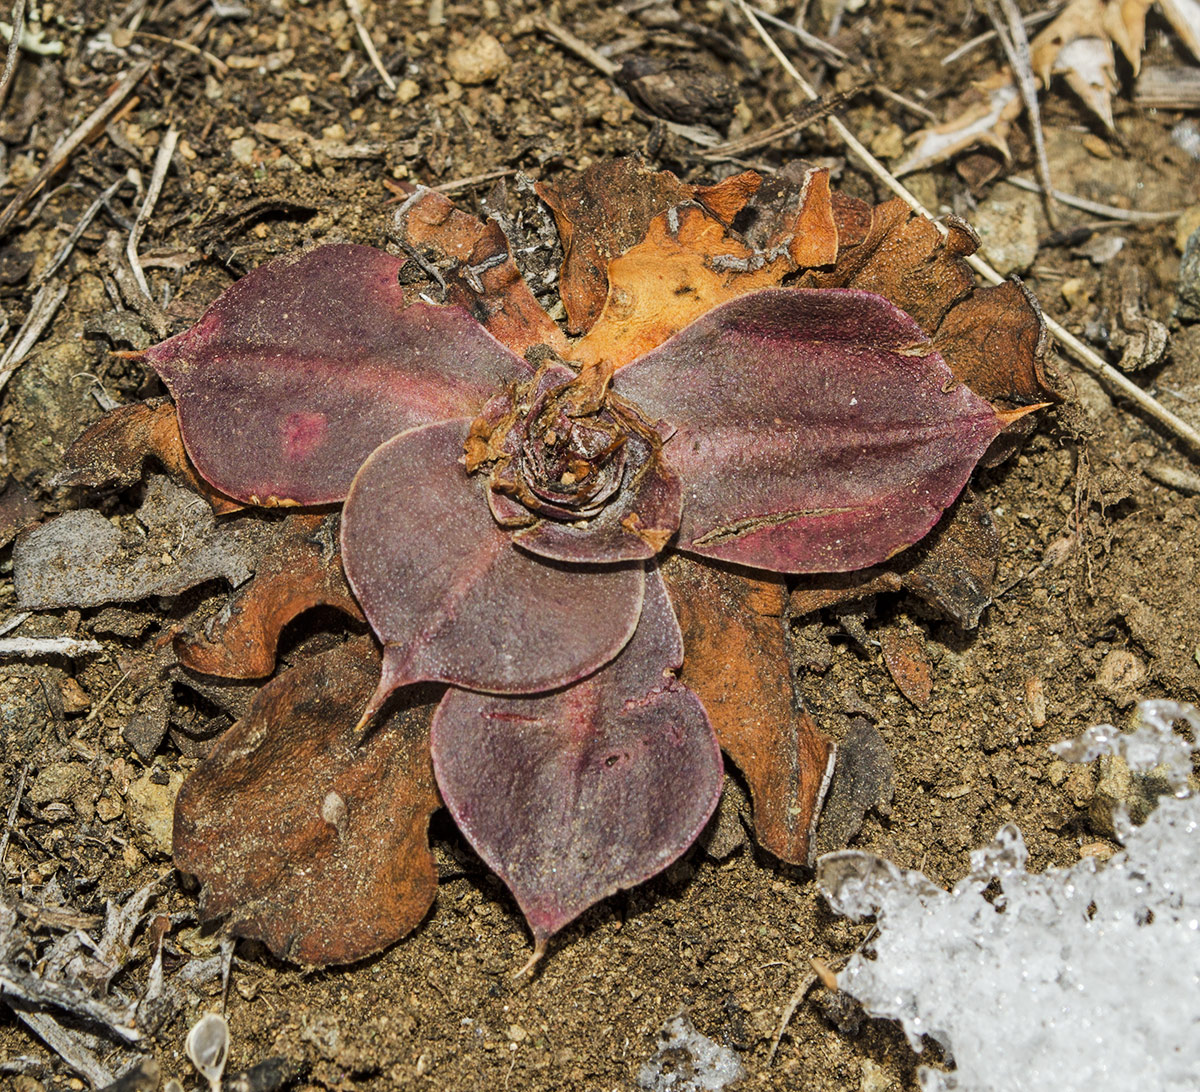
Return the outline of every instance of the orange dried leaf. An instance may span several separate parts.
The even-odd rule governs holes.
[[[118,406],[83,432],[63,458],[67,469],[61,481],[68,485],[129,487],[141,479],[145,459],[154,458],[174,482],[202,495],[210,504],[215,514],[222,515],[241,510],[243,506],[216,490],[200,477],[188,458],[181,438],[175,405],[164,398]]]
[[[327,516],[296,513],[287,515],[277,541],[264,553],[253,578],[241,587],[203,635],[179,635],[175,640],[176,655],[185,667],[204,674],[243,679],[266,677],[274,670],[279,637],[284,627],[305,610],[318,606],[331,606],[361,621],[362,614],[346,583],[339,555],[328,536],[323,542],[321,532]]]
[[[761,180],[753,171],[737,175],[711,187],[697,187],[681,182],[672,172],[651,170],[640,158],[630,157],[596,164],[579,175],[559,182],[537,184],[536,191],[553,212],[564,252],[559,292],[568,316],[568,328],[573,334],[589,331],[603,309],[608,292],[608,264],[643,240],[652,220],[670,208],[693,199],[702,203],[715,218],[730,224],[756,190]]]
[[[609,295],[600,317],[572,351],[570,358],[586,365],[604,362],[618,368],[637,359],[719,304],[756,289],[775,287],[794,267],[786,253],[765,262],[729,232],[722,223],[697,204],[675,207],[651,221],[645,240],[609,264]]]
[[[246,718],[231,727],[183,785],[174,808],[174,856],[176,867],[201,879],[201,914],[206,920],[227,916],[232,934],[262,940],[276,956],[311,966],[349,963],[374,953],[411,931],[423,918],[436,895],[436,873],[427,838],[429,817],[439,805],[429,755],[429,726],[433,709],[423,694],[395,712],[364,741],[359,739],[357,720],[379,674],[379,659],[368,639],[359,639],[303,662],[266,685],[253,702]]]
[[[685,659],[680,679],[700,696],[725,752],[744,774],[752,795],[756,840],[779,859],[800,865],[808,862],[810,842],[833,749],[810,716],[796,706],[792,691],[781,616],[786,602],[786,587],[782,578],[747,576],[741,570],[699,563],[674,554],[662,568],[684,636]]]
[[[410,195],[396,212],[395,225],[405,242],[420,253],[430,254],[439,261],[454,263],[446,275],[448,303],[462,305],[500,341],[521,356],[532,346],[543,344],[562,354],[567,341],[555,322],[545,312],[522,277],[512,257],[504,233],[495,221],[483,221],[456,208],[446,197],[432,190],[401,184],[396,188]]]
[[[932,668],[923,644],[914,634],[902,634],[889,627],[880,633],[880,642],[885,664],[890,675],[903,695],[917,708],[923,710],[928,706],[932,691]]]

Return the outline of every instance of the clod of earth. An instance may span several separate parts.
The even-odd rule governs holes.
[[[922,540],[953,505],[980,459],[1005,447],[1027,411],[1054,399],[1042,371],[1041,315],[1019,284],[977,289],[963,260],[976,240],[956,221],[946,239],[892,201],[875,208],[830,192],[827,172],[796,167],[766,180],[752,171],[704,188],[624,160],[540,191],[554,212],[566,253],[561,285],[574,343],[558,329],[521,280],[503,234],[422,188],[409,190],[393,225],[410,257],[343,243],[268,264],[226,290],[195,326],[145,353],[174,396],[187,455],[218,496],[246,505],[343,505],[340,554],[353,596],[384,648],[373,695],[365,650],[328,653],[280,674],[191,776],[177,806],[175,861],[204,881],[204,912],[306,964],[356,960],[405,934],[425,916],[435,891],[425,832],[435,784],[461,831],[516,895],[541,954],[548,939],[595,902],[658,873],[691,845],[717,805],[724,750],[748,776],[760,841],[784,860],[805,862],[832,749],[810,717],[793,709],[782,640],[787,574],[848,574],[884,565]],[[238,597],[237,613],[265,612],[261,636],[244,622],[179,645],[194,667],[230,674],[262,643],[253,671],[269,671],[279,628],[294,606],[325,602],[354,613],[334,563],[296,542],[304,571],[260,574],[264,589]],[[443,692],[429,726],[428,683]],[[224,637],[242,643],[232,657],[215,650]]]

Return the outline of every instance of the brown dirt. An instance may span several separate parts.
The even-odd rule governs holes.
[[[180,154],[141,248],[185,267],[149,269],[157,292],[171,287],[170,330],[179,329],[239,273],[300,246],[341,239],[383,245],[390,177],[439,184],[509,168],[545,180],[602,158],[639,151],[691,181],[714,180],[739,168],[700,161],[694,146],[650,123],[595,70],[533,30],[534,0],[446,3],[444,23],[430,25],[428,3],[365,3],[375,40],[404,86],[400,99],[382,91],[337,0],[274,0],[244,19],[209,19],[210,5],[183,0],[146,6],[140,30],[193,43],[234,67],[218,77],[206,57],[141,36],[125,50],[90,48],[134,4],[42,3],[48,38],[65,43],[62,56],[25,56],[0,126],[8,152],[5,202],[138,56],[157,60],[128,107],[26,208],[0,250],[0,305],[15,330],[30,307],[30,276],[3,277],[28,254],[36,277],[99,189],[132,168],[146,178],[167,123],[181,126]],[[1089,813],[1095,774],[1051,761],[1046,745],[1125,714],[1136,697],[1200,698],[1200,624],[1196,610],[1200,500],[1146,476],[1150,464],[1190,465],[1168,438],[1071,367],[1059,366],[1068,405],[1044,416],[1019,457],[978,477],[1003,539],[996,601],[975,632],[964,633],[904,596],[882,597],[862,609],[867,645],[856,644],[832,614],[797,622],[798,691],[834,736],[855,714],[873,719],[894,754],[897,793],[886,818],[872,813],[852,843],[949,884],[965,872],[968,852],[1012,820],[1025,832],[1033,869],[1069,864],[1105,833]],[[914,1088],[916,1063],[894,1026],[873,1021],[846,1032],[819,986],[798,1009],[771,1068],[765,1059],[783,1010],[814,955],[835,963],[855,949],[867,930],[833,917],[807,874],[782,869],[746,844],[722,861],[697,849],[659,878],[591,910],[556,939],[542,970],[524,986],[510,979],[530,950],[517,908],[443,818],[433,828],[443,878],[435,907],[412,937],[356,967],[304,974],[242,945],[228,1002],[235,1070],[279,1054],[295,1065],[297,1088],[630,1089],[665,1020],[686,1008],[700,1031],[740,1051],[755,1087],[820,1090]],[[156,908],[172,915],[167,978],[194,956],[214,952],[218,934],[195,927],[195,897],[172,875],[161,845],[122,795],[144,767],[120,734],[136,708],[122,671],[216,587],[177,601],[140,603],[98,628],[96,610],[35,615],[20,633],[100,635],[106,652],[74,663],[0,665],[4,812],[28,763],[30,789],[65,763],[79,768],[66,802],[33,791],[20,812],[2,871],[7,890],[31,903],[54,898],[92,914],[157,876],[167,876]],[[83,236],[68,266],[70,292],[48,331],[5,390],[0,468],[34,488],[49,512],[87,502],[116,517],[130,511],[135,492],[86,498],[53,490],[65,446],[99,412],[93,382],[122,402],[156,391],[141,369],[109,354],[121,331],[104,234],[126,235],[135,207],[126,188]],[[1147,314],[1172,326],[1167,359],[1137,378],[1182,416],[1200,425],[1200,330],[1172,320],[1180,256],[1169,224],[1119,227],[1127,245],[1103,266],[1050,239],[1027,278],[1049,314],[1103,346],[1119,319],[1122,276],[1140,269]],[[1147,209],[1183,208],[1200,202],[1200,171],[1168,135],[1181,116],[1117,104],[1117,136],[1104,135],[1064,88],[1043,99],[1051,164],[1058,188],[1107,203]],[[962,25],[964,6],[886,2],[849,15],[839,43],[887,86],[941,107],[997,62],[986,49],[947,69],[939,59],[982,28]],[[737,84],[736,130],[763,129],[801,101],[768,55],[720,3],[679,2],[680,13],[716,35],[695,40],[676,28],[653,51],[703,59]],[[882,197],[820,125],[747,155],[749,165],[776,167],[797,156],[834,162],[849,193]],[[896,690],[876,642],[887,630],[916,635],[933,664],[932,700],[919,711]],[[593,45],[645,31],[621,6],[562,0],[544,10]],[[151,762],[155,782],[173,783],[197,761],[184,752],[216,711],[177,688],[176,733]],[[72,1073],[0,1006],[0,1056],[35,1058],[23,1089],[71,1087]],[[165,1073],[195,1084],[181,1044],[196,1014],[217,1004],[219,982],[196,988],[150,1044]],[[499,77],[472,87],[451,80],[446,55],[484,29],[498,37],[511,63]],[[921,122],[891,100],[866,92],[844,112],[850,128],[881,147]],[[912,180],[923,198],[969,216],[974,202],[959,173],[943,165]],[[374,149],[361,158],[334,159],[317,146],[255,132],[263,122]],[[150,946],[142,933],[117,985],[141,992]],[[1175,63],[1175,45],[1156,23],[1147,62]],[[0,584],[0,617],[15,613],[7,549]],[[459,189],[456,200],[473,211],[491,183]],[[1015,170],[1031,175],[1028,141],[1015,135]],[[97,714],[70,711],[77,683]],[[294,651],[317,625],[291,632]],[[128,339],[150,341],[145,322]]]

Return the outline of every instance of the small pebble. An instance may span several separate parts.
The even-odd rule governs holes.
[[[461,85],[472,86],[485,83],[498,77],[508,69],[510,61],[501,43],[487,32],[481,34],[466,46],[451,50],[447,56],[447,64],[453,79]]]

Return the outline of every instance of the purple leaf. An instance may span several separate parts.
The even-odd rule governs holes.
[[[217,299],[194,327],[149,350],[145,358],[161,375],[176,400],[185,447],[200,473],[222,491],[245,502],[318,504],[342,500],[358,467],[381,442],[412,426],[472,414],[508,383],[528,377],[532,370],[461,308],[406,304],[397,274],[404,260],[367,246],[331,244],[298,258],[277,260],[243,277]]]
[[[722,786],[723,766],[715,734],[697,697],[672,675],[682,662],[682,638],[657,569],[647,577],[646,601],[636,633],[623,652],[601,671],[566,689],[537,697],[501,698],[450,690],[437,710],[432,730],[434,768],[441,794],[457,824],[481,856],[512,890],[541,948],[547,938],[599,900],[645,880],[670,864],[692,843],[714,811]]]
[[[644,577],[642,566],[582,567],[545,562],[519,551],[490,515],[485,478],[468,476],[461,460],[470,421],[457,419],[404,432],[378,449],[358,472],[346,503],[342,528],[343,557],[348,579],[367,617],[385,645],[383,678],[369,711],[375,711],[389,692],[412,681],[435,680],[494,693],[534,693],[571,683],[612,659],[633,635],[642,604]]]
[[[667,342],[617,373],[612,389],[635,403],[647,417],[663,417],[678,429],[663,449],[666,460],[683,482],[683,513],[677,546],[685,551],[753,567],[786,572],[848,571],[876,564],[922,538],[960,491],[1002,423],[988,404],[956,381],[917,323],[880,296],[853,290],[771,289],[741,297],[709,312]]]

